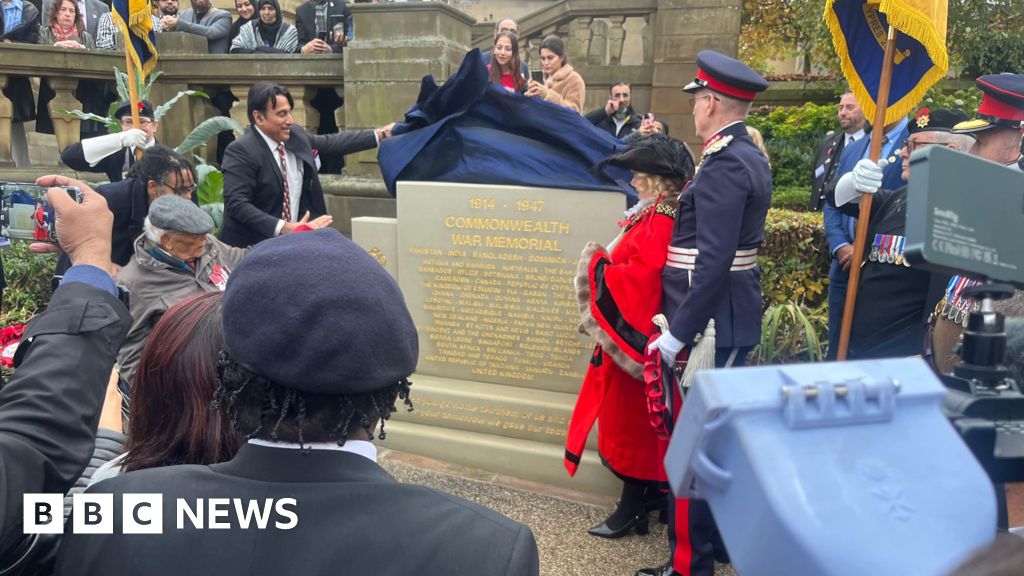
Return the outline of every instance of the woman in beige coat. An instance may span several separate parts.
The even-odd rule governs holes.
[[[528,96],[538,96],[548,101],[571,109],[581,114],[585,95],[585,83],[583,79],[567,61],[566,51],[564,42],[557,36],[548,36],[542,43],[540,49],[540,55],[544,78],[543,84],[531,79],[526,94]]]

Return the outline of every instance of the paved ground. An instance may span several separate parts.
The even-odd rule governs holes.
[[[531,527],[537,540],[540,554],[541,574],[547,576],[632,576],[637,568],[659,565],[667,559],[668,552],[665,527],[652,516],[651,531],[646,537],[634,535],[615,540],[608,540],[589,536],[585,530],[606,517],[614,507],[613,499],[560,489],[476,470],[458,467],[432,460],[382,449],[380,460],[383,466],[400,481],[426,485],[464,498],[499,511]],[[731,576],[735,574],[728,567],[718,566],[716,576]]]

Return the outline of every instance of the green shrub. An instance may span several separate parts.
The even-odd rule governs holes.
[[[758,263],[762,271],[762,291],[766,308],[773,304],[783,304],[789,302],[814,308],[825,299],[827,291],[828,269],[830,262],[821,216],[817,213],[773,209],[768,212],[765,228],[765,240],[759,252]]]
[[[808,211],[809,198],[810,192],[810,186],[774,186],[773,191],[771,207],[793,211],[804,212]]]
[[[27,242],[13,241],[3,254],[5,275],[7,284],[3,294],[3,308],[0,312],[0,327],[24,323],[46,306],[51,296],[51,281],[56,262],[56,254],[36,254],[29,251]]]
[[[808,190],[811,184],[812,166],[821,140],[828,131],[837,129],[835,105],[818,105],[810,102],[798,107],[767,106],[756,109],[750,115],[748,123],[760,130],[765,140],[772,169],[773,179],[775,187],[801,186]]]
[[[944,91],[937,86],[927,92],[918,107],[926,107],[930,109],[957,109],[962,111],[969,117],[973,117],[976,111],[982,95],[980,91],[974,88],[951,91]]]

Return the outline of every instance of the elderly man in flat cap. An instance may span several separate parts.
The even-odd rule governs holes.
[[[717,367],[743,366],[748,352],[760,342],[761,309],[760,273],[756,263],[757,250],[764,238],[763,227],[771,199],[772,181],[768,161],[748,134],[745,122],[756,94],[768,88],[768,82],[742,62],[713,51],[701,51],[697,58],[698,70],[696,79],[682,89],[692,94],[691,103],[697,135],[705,140],[696,174],[680,196],[675,226],[663,275],[663,310],[671,328],[649,347],[659,350],[666,363],[674,363],[684,348],[691,348],[713,318],[717,332],[715,362]],[[669,542],[672,556],[666,565],[639,570],[636,576],[712,575],[715,559],[725,560],[727,555],[706,502],[670,499]]]
[[[258,244],[231,274],[223,301],[224,350],[220,364],[220,386],[213,401],[250,440],[230,462],[208,466],[175,466],[136,471],[97,484],[88,491],[115,494],[112,534],[65,534],[55,572],[61,575],[173,574],[262,575],[301,574],[464,575],[538,575],[537,547],[530,529],[486,508],[425,487],[398,483],[377,464],[373,436],[384,437],[384,426],[399,399],[411,408],[409,375],[416,369],[419,337],[397,284],[368,253],[331,228],[302,234],[290,234]],[[122,503],[122,496],[139,493],[159,494],[163,502],[162,535],[124,534],[133,512]],[[194,511],[198,501],[206,525],[176,511],[183,501]],[[262,522],[238,511],[258,509]],[[219,506],[217,517],[206,513]]]
[[[226,245],[209,233],[215,228],[212,218],[192,202],[176,195],[167,195],[154,199],[144,222],[144,233],[134,242],[134,254],[130,262],[119,272],[118,279],[128,290],[133,323],[118,355],[122,378],[130,383],[148,336],[164,312],[180,300],[199,293],[223,290],[231,271],[249,250]]]

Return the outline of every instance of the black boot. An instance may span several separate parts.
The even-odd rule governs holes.
[[[670,497],[668,493],[653,485],[649,485],[645,490],[644,497],[644,508],[646,513],[658,511],[658,521],[663,524],[668,524],[668,498]]]
[[[604,538],[620,538],[634,530],[639,535],[647,534],[649,529],[649,523],[646,509],[644,505],[645,484],[636,482],[625,481],[623,487],[622,494],[615,511],[603,522],[589,529],[587,533]]]
[[[645,568],[638,570],[635,574],[635,576],[681,576],[672,567],[671,562],[662,566],[649,568]]]

